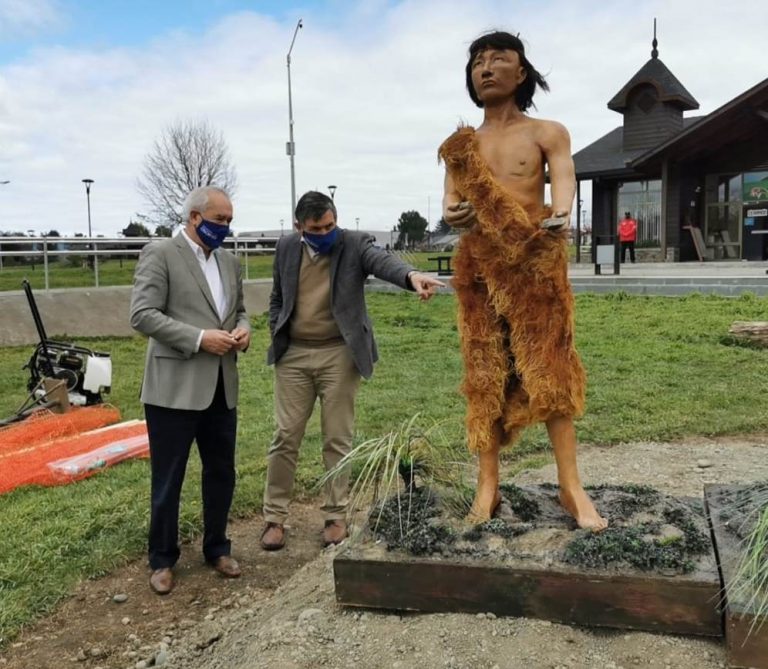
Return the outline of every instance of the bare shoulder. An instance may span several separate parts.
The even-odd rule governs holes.
[[[546,147],[556,147],[563,144],[570,145],[570,136],[565,126],[561,123],[553,120],[537,119],[532,119],[535,124],[536,133],[540,143]]]

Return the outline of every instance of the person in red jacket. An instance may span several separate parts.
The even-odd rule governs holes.
[[[618,224],[618,232],[621,245],[621,262],[625,263],[626,251],[628,248],[631,263],[635,264],[635,245],[637,233],[637,221],[631,217],[630,212],[625,212],[624,217]]]

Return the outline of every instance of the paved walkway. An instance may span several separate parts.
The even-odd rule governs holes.
[[[712,261],[708,262],[658,263],[625,263],[620,266],[620,276],[628,278],[642,278],[647,279],[663,277],[676,278],[768,278],[768,261]],[[569,277],[594,277],[594,265],[590,263],[582,263],[569,265]],[[606,278],[610,276],[613,266],[603,266],[604,275],[600,275]]]
[[[569,265],[569,275],[574,291],[578,293],[600,293],[621,291],[632,294],[675,296],[697,292],[735,297],[747,292],[762,296],[768,296],[768,261],[712,261],[708,262],[621,264],[619,275],[611,275],[612,266],[603,266],[604,274],[594,275],[594,265],[585,263]],[[369,280],[369,290],[399,290],[392,286],[376,280]],[[439,277],[446,280],[450,277]]]
[[[595,276],[593,264],[570,265],[569,272],[574,291],[599,293],[620,291],[635,294],[674,296],[696,292],[726,296],[737,296],[747,292],[763,296],[768,295],[768,261],[722,261],[718,262],[657,263],[622,264],[618,276],[607,273]],[[603,266],[603,272],[610,272],[614,268]]]

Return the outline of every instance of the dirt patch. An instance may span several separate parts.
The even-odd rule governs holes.
[[[164,643],[168,648],[181,636],[192,633],[204,623],[230,612],[236,612],[266,598],[298,569],[318,556],[322,548],[320,532],[323,524],[320,512],[313,506],[293,504],[286,548],[278,552],[264,552],[259,546],[261,519],[233,522],[230,528],[234,554],[244,570],[241,579],[224,579],[204,564],[199,541],[183,546],[181,558],[176,568],[177,585],[171,596],[159,597],[149,589],[147,564],[143,559],[98,580],[82,582],[75,592],[50,616],[31,626],[0,655],[0,666],[4,669],[59,669],[63,666],[110,669],[135,667],[137,662],[154,659]]]
[[[643,633],[580,628],[523,618],[497,618],[489,614],[404,614],[346,609],[336,605],[331,568],[334,550],[324,551],[271,593],[269,587],[319,551],[319,518],[313,510],[292,518],[295,528],[286,551],[270,555],[258,550],[258,520],[235,524],[235,550],[247,570],[241,581],[222,581],[200,564],[197,549],[185,549],[179,588],[166,600],[148,593],[144,564],[134,565],[108,578],[86,584],[50,618],[29,629],[19,641],[23,646],[6,651],[6,667],[94,667],[134,669],[139,658],[123,655],[138,643],[127,638],[135,633],[147,653],[157,651],[164,636],[169,640],[166,666],[175,669],[312,669],[316,667],[386,669],[575,668],[628,669],[632,667],[713,669],[726,666],[722,641]],[[752,482],[768,479],[767,438],[759,437],[704,439],[670,444],[650,443],[584,448],[579,459],[585,482],[595,484],[651,486],[668,494],[701,498],[704,482]],[[514,486],[556,482],[556,470],[552,465],[515,476]],[[79,651],[95,647],[112,649],[104,659],[89,658],[80,663],[70,662]],[[115,604],[110,598],[119,591],[130,595],[124,604]],[[120,622],[124,615],[132,619],[126,627]]]

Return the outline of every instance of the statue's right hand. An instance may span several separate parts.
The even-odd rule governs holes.
[[[472,226],[477,222],[476,217],[476,212],[472,204],[467,201],[462,201],[445,207],[444,220],[449,226],[457,228],[468,228]]]
[[[200,345],[200,349],[209,353],[216,355],[223,355],[229,352],[238,343],[231,333],[223,330],[210,329],[204,330],[202,339]]]

